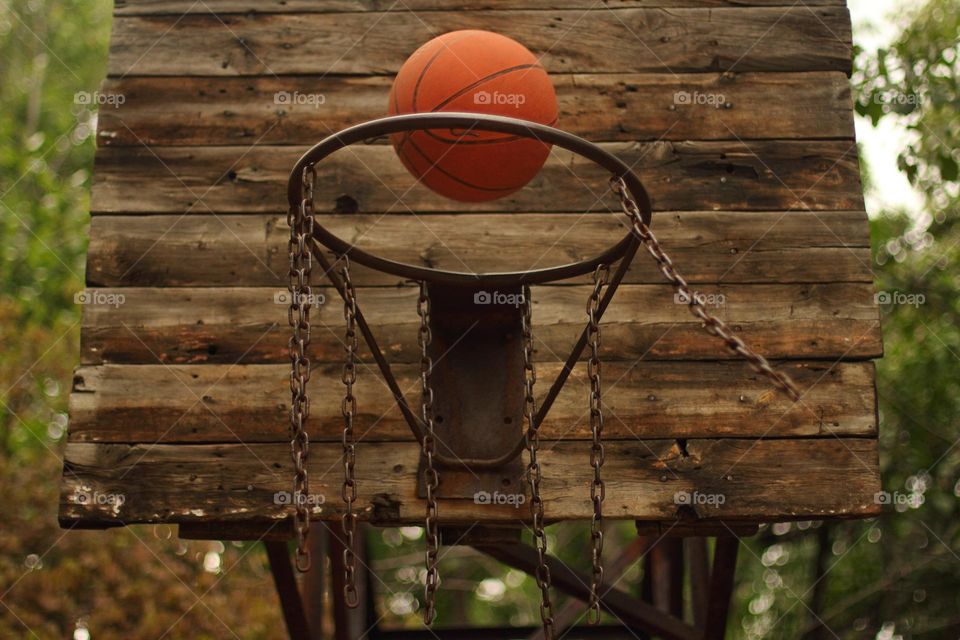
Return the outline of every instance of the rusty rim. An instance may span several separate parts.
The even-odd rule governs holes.
[[[573,152],[605,168],[616,178],[622,178],[639,207],[645,224],[650,224],[652,213],[648,193],[639,179],[623,161],[595,144],[577,136],[552,127],[514,118],[468,113],[418,113],[386,117],[350,127],[328,137],[309,149],[295,164],[288,182],[288,200],[292,208],[300,206],[303,169],[310,165],[315,165],[342,148],[357,143],[399,132],[433,129],[477,130],[507,133],[538,140]],[[406,279],[479,286],[515,286],[523,284],[536,284],[589,274],[600,264],[608,264],[624,257],[634,240],[630,230],[617,242],[598,255],[576,262],[536,270],[472,273],[429,268],[391,260],[365,251],[338,237],[318,222],[314,227],[313,238],[338,255],[348,254],[352,260],[365,266]]]

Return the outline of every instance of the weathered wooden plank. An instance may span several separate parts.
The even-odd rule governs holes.
[[[681,513],[712,519],[764,521],[871,516],[880,512],[873,495],[880,490],[876,440],[861,438],[788,439],[784,440],[722,439],[687,440],[685,449],[667,440],[611,440],[605,447],[606,515],[611,518],[670,521]],[[87,526],[144,522],[272,521],[289,518],[289,505],[276,504],[275,493],[290,490],[292,471],[288,444],[140,445],[68,443],[65,453],[65,476],[61,487],[60,520],[63,525],[79,524]],[[415,478],[420,447],[414,443],[360,443],[357,448],[358,510],[361,518],[387,524],[422,522],[425,503],[416,497]],[[586,520],[593,514],[588,489],[592,474],[584,442],[543,442],[540,457],[543,467],[542,493],[547,520]],[[341,446],[312,446],[308,463],[314,500],[313,518],[335,519],[340,508]],[[528,507],[475,503],[470,500],[444,500],[439,510],[442,523],[461,523],[527,520]],[[711,497],[708,503],[678,505],[675,496],[679,493]],[[503,485],[489,488],[507,494]]]
[[[530,10],[348,13],[334,16],[319,14],[190,14],[183,16],[118,16],[114,21],[108,68],[110,76],[141,75],[264,75],[327,73],[376,74],[396,72],[405,59],[420,45],[438,34],[459,29],[486,29],[517,39],[535,53],[550,72],[619,72],[780,71],[851,70],[851,29],[848,11],[843,7],[793,7],[698,9],[622,9],[534,11]]]
[[[693,283],[871,281],[868,228],[865,212],[793,212],[786,213],[666,212],[654,214],[654,230],[682,274]],[[92,221],[86,280],[92,286],[118,287],[127,286],[287,286],[289,231],[284,217],[275,215],[159,216],[97,216]],[[389,216],[325,215],[318,220],[339,236],[372,253],[419,266],[477,273],[547,267],[597,255],[620,239],[626,231],[615,217],[601,214],[582,216],[563,214],[479,214],[473,215]],[[665,281],[653,261],[641,251],[624,280],[629,283],[661,283]],[[401,284],[403,279],[358,265],[351,271],[357,286]]]
[[[632,166],[650,191],[655,210],[864,210],[856,146],[852,141],[742,141],[607,143],[600,145]],[[290,170],[307,147],[257,145],[214,147],[136,147],[100,149],[96,155],[92,202],[92,213],[277,213],[286,211],[286,185]],[[607,183],[609,176],[593,164],[563,150],[554,149],[543,170],[525,188],[509,196],[486,203],[459,203],[437,196],[414,181],[388,145],[354,145],[319,164],[317,211],[407,212],[480,211],[517,212],[606,210],[615,204]]]
[[[86,307],[81,334],[81,357],[84,364],[119,363],[244,363],[288,362],[287,309],[279,289],[247,288],[126,288],[90,290],[91,299],[100,303]],[[784,359],[867,358],[881,355],[881,336],[873,286],[867,282],[809,285],[738,285],[698,288],[714,312],[729,323],[735,332],[767,357]],[[684,304],[677,303],[669,285],[623,285],[604,317],[602,353],[607,360],[666,359],[726,359],[730,357],[720,341],[705,334]],[[391,362],[417,362],[420,354],[417,345],[416,287],[372,288],[360,291],[358,301],[379,343]],[[533,289],[533,313],[538,361],[555,361],[565,357],[582,329],[585,318],[583,307],[590,291],[588,286],[547,286]],[[342,362],[343,307],[335,293],[326,288],[317,290],[328,299],[314,311],[311,354],[315,362]]]
[[[606,2],[601,4],[593,0],[550,0],[546,2],[539,0],[406,0],[401,4],[380,0],[326,0],[322,2],[311,0],[207,0],[201,4],[192,0],[114,0],[114,15],[152,15],[196,13],[320,13],[400,11],[405,10],[420,12],[454,10],[517,9],[553,10],[558,9],[605,9],[609,6]],[[789,0],[616,0],[616,7],[672,8],[677,7],[705,8],[760,6],[792,6],[796,3]],[[846,0],[804,0],[804,4],[810,6],[844,6]]]
[[[871,436],[876,434],[873,363],[790,362],[779,365],[804,391],[802,402],[794,405],[742,362],[640,362],[634,363],[609,362],[604,367],[605,434],[607,438],[806,437],[829,435]],[[289,368],[283,365],[110,365],[96,367],[80,367],[75,373],[70,409],[70,440],[78,442],[288,442]],[[360,411],[354,421],[360,441],[413,441],[412,435],[375,367],[361,368],[356,388]],[[311,442],[340,441],[342,429],[339,397],[342,392],[340,365],[320,365],[312,371],[310,386],[314,399],[308,424]],[[540,429],[544,439],[590,439],[586,408],[588,388],[583,367],[577,367]],[[417,402],[419,371],[414,365],[400,365],[392,368],[411,405]],[[553,361],[538,366],[538,398],[542,397],[562,366]]]
[[[854,138],[849,80],[841,71],[804,73],[684,74],[558,74],[551,76],[557,91],[560,116],[557,126],[592,140],[691,140],[787,138]],[[246,78],[162,77],[130,77],[106,81],[101,91],[125,97],[122,105],[99,110],[98,139],[103,146],[241,144],[304,144],[354,124],[384,116],[392,77],[287,76]]]

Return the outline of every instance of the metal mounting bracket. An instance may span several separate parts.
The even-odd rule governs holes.
[[[431,329],[433,337],[430,349],[434,364],[433,380],[437,452],[446,458],[496,460],[508,455],[523,432],[523,364],[521,322],[522,289],[518,287],[491,287],[434,284],[431,288]],[[494,467],[473,468],[466,466],[441,467],[438,497],[444,499],[475,499],[478,503],[518,500],[517,496],[524,496],[522,456],[518,454]],[[425,460],[421,457],[418,479],[418,497],[425,497]]]

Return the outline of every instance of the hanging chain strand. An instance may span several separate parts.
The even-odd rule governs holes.
[[[604,423],[601,392],[601,362],[599,357],[601,336],[599,322],[599,308],[602,291],[607,282],[610,267],[604,263],[597,266],[593,276],[594,286],[586,307],[588,319],[587,336],[590,349],[590,355],[586,365],[590,385],[589,408],[589,419],[592,437],[590,460],[594,475],[590,490],[593,512],[591,523],[592,557],[592,577],[587,614],[587,619],[590,624],[596,624],[600,622],[601,613],[599,592],[603,577],[602,552],[604,538],[602,528],[602,507],[605,496],[605,485],[601,476],[601,469],[604,463],[604,449],[602,441],[602,435]]]
[[[345,394],[341,406],[344,423],[342,438],[344,478],[342,488],[342,498],[346,506],[341,521],[342,531],[345,537],[343,554],[344,576],[344,584],[343,591],[346,605],[350,608],[355,608],[359,603],[359,594],[356,581],[356,545],[357,515],[354,510],[354,503],[357,499],[357,488],[354,471],[356,457],[355,452],[354,418],[357,413],[357,401],[352,389],[356,380],[356,363],[359,344],[356,328],[357,305],[356,294],[349,271],[350,264],[349,257],[344,253],[340,270],[344,293],[345,345],[346,358],[342,370],[342,379],[345,389]]]
[[[427,503],[426,507],[425,528],[426,551],[425,556],[426,571],[424,597],[425,601],[423,619],[426,625],[431,625],[436,615],[435,602],[440,579],[437,567],[439,547],[437,492],[439,483],[438,473],[434,466],[434,459],[436,444],[434,428],[433,403],[434,399],[431,379],[433,372],[433,361],[429,354],[429,349],[432,339],[430,324],[431,303],[426,282],[421,281],[418,302],[418,314],[420,318],[418,341],[421,353],[421,363],[422,417],[425,428],[422,443],[422,451],[425,461]]]
[[[544,630],[544,640],[554,640],[554,623],[550,593],[551,577],[549,567],[546,562],[547,552],[547,540],[544,528],[544,508],[540,490],[542,475],[540,464],[537,457],[539,445],[538,426],[534,420],[537,412],[534,394],[534,386],[537,378],[533,362],[532,301],[530,286],[524,286],[523,293],[522,332],[525,379],[524,384],[526,429],[524,438],[529,457],[526,473],[531,491],[530,509],[532,520],[534,539],[538,557],[538,564],[535,576],[537,584],[541,591],[540,615]]]
[[[745,359],[754,370],[766,377],[792,400],[797,401],[800,397],[800,392],[791,378],[782,372],[775,370],[764,357],[753,351],[738,337],[734,335],[723,321],[707,312],[696,293],[690,289],[685,279],[677,273],[670,258],[665,254],[655,236],[643,220],[638,206],[629,193],[623,178],[615,177],[611,179],[612,190],[619,196],[622,209],[630,219],[633,232],[637,235],[658,265],[660,270],[677,291],[681,299],[687,303],[692,314],[701,321],[705,330],[711,335],[720,338],[733,353]]]
[[[307,385],[310,375],[310,362],[307,352],[310,342],[311,330],[309,316],[312,299],[310,276],[312,268],[312,255],[307,244],[313,232],[314,220],[313,191],[316,174],[313,166],[309,165],[303,169],[301,201],[299,207],[292,207],[288,212],[287,221],[291,231],[288,249],[290,264],[288,290],[290,294],[290,305],[288,309],[288,321],[293,330],[288,343],[288,349],[291,362],[290,386],[291,394],[290,424],[291,428],[291,455],[294,466],[293,495],[293,526],[296,539],[296,566],[299,571],[304,572],[310,569],[311,561],[307,540],[310,525],[308,508],[309,480],[306,466],[309,447],[309,440],[305,425],[309,414],[309,400],[307,394]]]

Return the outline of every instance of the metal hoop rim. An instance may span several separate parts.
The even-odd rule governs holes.
[[[621,178],[640,209],[641,217],[649,226],[652,216],[650,198],[641,181],[623,161],[594,143],[568,132],[549,126],[509,117],[457,112],[434,112],[397,115],[373,120],[349,127],[322,140],[302,155],[291,172],[288,182],[288,201],[291,208],[301,206],[303,171],[307,166],[314,165],[346,146],[397,132],[448,128],[506,133],[539,140],[573,152],[597,164],[611,172],[613,178]],[[592,272],[600,264],[608,264],[622,257],[631,244],[632,231],[628,230],[622,239],[598,255],[577,262],[527,271],[480,273],[476,274],[417,266],[384,258],[365,251],[336,236],[317,221],[314,227],[314,238],[337,255],[347,254],[356,263],[403,278],[423,281],[476,286],[517,286],[521,284],[535,284],[575,277]]]

